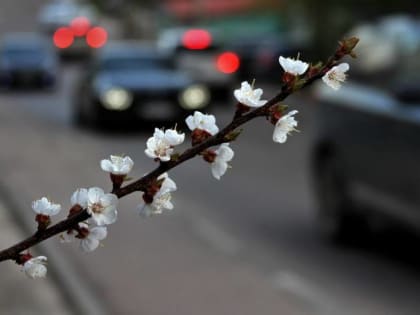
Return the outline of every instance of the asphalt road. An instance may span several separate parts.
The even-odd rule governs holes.
[[[308,180],[308,154],[314,127],[313,102],[307,94],[286,103],[299,109],[300,133],[293,135],[285,145],[274,144],[271,140],[272,126],[261,120],[250,123],[241,137],[233,146],[236,154],[231,168],[220,182],[212,178],[208,165],[197,158],[170,173],[180,189],[174,196],[175,208],[173,212],[145,220],[140,218],[136,210],[141,195],[132,195],[121,201],[118,222],[109,228],[109,235],[102,248],[91,254],[79,253],[77,246],[60,245],[57,239],[47,241],[56,249],[56,255],[67,262],[77,278],[92,291],[97,303],[110,314],[355,314],[365,315],[384,314],[413,315],[420,313],[420,284],[416,239],[390,240],[364,248],[337,247],[321,237],[314,221],[315,213]],[[93,186],[110,187],[107,175],[99,169],[99,160],[113,153],[126,153],[136,161],[133,176],[138,177],[152,169],[156,165],[144,155],[145,142],[153,130],[122,132],[99,132],[76,129],[71,122],[71,104],[72,88],[81,72],[77,64],[63,67],[60,85],[55,92],[8,92],[0,95],[0,158],[1,184],[15,204],[32,221],[31,201],[45,195],[68,206],[70,195],[76,188]],[[229,120],[232,101],[215,110],[220,127]],[[2,21],[12,29],[17,25]],[[266,91],[268,95],[274,91],[270,86]]]

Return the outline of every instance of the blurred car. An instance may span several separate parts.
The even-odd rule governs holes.
[[[238,79],[250,81],[254,79],[258,81],[271,81],[280,79],[278,59],[280,55],[289,56],[295,56],[299,53],[306,56],[309,50],[312,36],[310,28],[304,18],[289,19],[279,11],[268,11],[263,9],[261,10],[244,12],[241,14],[226,14],[213,19],[209,18],[204,22],[206,26],[217,39],[219,46],[226,50],[233,52],[238,56],[240,61],[238,69],[235,73]]]
[[[88,32],[93,29],[98,22],[98,17],[95,10],[90,5],[82,5],[76,2],[67,0],[67,1],[62,0],[60,1],[54,1],[44,6],[40,11],[38,17],[38,23],[42,33],[51,38],[60,55],[66,57],[87,57],[91,52],[94,47],[87,42]],[[92,37],[98,37],[94,33]]]
[[[299,53],[305,53],[307,49],[304,45],[298,45],[294,41],[290,40],[283,36],[270,34],[261,34],[257,37],[236,38],[231,40],[229,45],[229,49],[237,54],[241,60],[241,64],[238,73],[238,77],[242,80],[251,80],[254,78],[258,81],[280,80],[281,74],[279,74],[279,56],[295,56]]]
[[[4,88],[10,88],[18,86],[32,86],[50,88],[54,86],[56,82],[58,73],[58,67],[57,58],[55,52],[47,40],[34,34],[17,34],[9,34],[4,37],[0,45],[0,86]]]
[[[77,123],[96,125],[118,123],[129,123],[141,120],[158,121],[172,121],[178,119],[187,112],[204,108],[208,105],[210,96],[208,89],[205,85],[195,83],[188,75],[174,68],[167,56],[159,52],[149,44],[144,44],[125,42],[117,42],[109,45],[98,52],[76,92],[75,117]]]
[[[231,95],[231,90],[238,80],[237,75],[241,62],[238,55],[231,51],[224,49],[217,40],[216,36],[208,30],[199,28],[192,28],[178,27],[164,30],[159,34],[157,42],[158,49],[172,57],[175,65],[180,69],[187,72],[195,81],[205,85],[210,89],[212,98],[224,98]]]
[[[75,18],[79,16],[83,16],[85,17],[94,24],[97,22],[97,16],[94,9],[87,5],[81,5],[74,1],[66,1],[62,0],[60,1],[53,1],[43,6],[39,12],[38,17],[38,23],[40,28],[42,32],[48,35],[52,35],[59,27],[70,25],[71,21]]]
[[[398,223],[412,227],[418,231],[420,227],[420,169],[419,165],[420,153],[420,64],[420,21],[405,20],[408,24],[399,19],[386,19],[375,25],[359,27],[357,32],[351,32],[361,37],[361,48],[355,51],[360,55],[350,73],[351,80],[345,83],[339,91],[335,91],[322,84],[317,88],[316,93],[319,103],[317,114],[317,130],[312,153],[312,172],[314,180],[314,189],[318,201],[321,226],[333,237],[348,240],[375,227]],[[393,25],[404,31],[402,35],[395,36],[396,29]],[[404,40],[401,36],[410,36],[411,40]],[[365,56],[373,62],[361,61]],[[400,25],[409,26],[410,32]]]

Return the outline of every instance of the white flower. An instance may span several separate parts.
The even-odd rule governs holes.
[[[42,197],[42,198],[33,202],[32,205],[33,210],[38,214],[49,216],[51,216],[55,215],[59,213],[61,209],[61,205],[53,203],[46,198],[47,197]]]
[[[348,63],[341,63],[341,64],[330,69],[322,78],[323,81],[329,86],[335,90],[337,90],[341,87],[341,83],[342,83],[346,80],[346,76],[345,72],[347,72],[348,71],[350,67]]]
[[[285,58],[281,56],[279,58],[279,62],[285,72],[295,75],[295,76],[304,74],[307,70],[309,66],[309,64],[301,61],[301,60],[290,58]]]
[[[115,175],[127,175],[131,170],[134,164],[134,163],[131,158],[127,156],[123,157],[114,155],[111,155],[109,160],[107,159],[102,160],[100,163],[102,170],[106,171]]]
[[[174,206],[171,201],[171,193],[177,190],[176,183],[171,179],[169,177],[166,172],[158,177],[158,179],[164,179],[161,186],[160,190],[156,193],[151,204],[143,204],[139,206],[140,215],[144,217],[148,217],[157,214],[161,214],[165,210],[172,210]]]
[[[185,139],[185,135],[177,132],[177,131],[172,129],[168,129],[164,131],[160,129],[156,128],[153,136],[148,139],[146,144],[147,146],[145,153],[148,157],[160,159],[161,161],[165,162],[170,160],[170,157],[173,152],[173,147],[182,143]]]
[[[295,126],[296,128],[298,123],[293,116],[294,115],[298,113],[298,111],[297,110],[293,110],[279,119],[276,124],[275,127],[273,135],[273,141],[276,142],[281,143],[285,143],[287,139],[288,134],[293,131],[296,131]]]
[[[188,116],[185,121],[189,129],[192,131],[196,129],[200,129],[205,131],[212,135],[216,134],[219,130],[216,124],[216,120],[214,115],[210,115],[204,114],[198,111],[195,111],[193,115]]]
[[[80,244],[80,248],[84,251],[86,252],[90,252],[96,249],[99,245],[101,240],[105,239],[107,235],[107,228],[105,227],[98,226],[91,229],[90,229],[87,236],[81,240]],[[88,225],[84,224],[87,227],[84,227],[88,229]]]
[[[60,235],[60,242],[63,243],[70,243],[72,242],[75,235],[73,234],[75,233],[74,230],[69,230],[71,231],[66,231],[61,234]]]
[[[101,188],[93,187],[88,189],[87,196],[87,211],[91,216],[93,221],[99,226],[111,224],[115,222],[117,218],[117,211],[116,207],[118,200],[117,196],[113,194],[109,193],[105,193]]]
[[[252,86],[246,81],[245,81],[241,83],[241,88],[234,91],[234,95],[237,101],[242,104],[251,107],[259,107],[264,105],[267,101],[265,100],[260,100],[261,97],[263,93],[263,90],[259,88],[254,90]]]
[[[44,278],[46,276],[47,272],[47,268],[45,265],[47,261],[47,257],[43,256],[37,256],[39,257],[32,258],[26,261],[23,265],[23,270],[28,277],[32,279],[40,278]]]
[[[219,180],[225,173],[228,167],[228,162],[232,160],[234,156],[234,151],[230,148],[228,143],[224,143],[220,145],[220,146],[215,152],[217,155],[214,161],[211,165],[211,168],[212,174],[215,178]]]
[[[73,206],[78,205],[82,207],[83,208],[87,208],[88,202],[88,190],[85,188],[80,188],[76,190],[71,197],[71,205]]]
[[[162,173],[158,178],[158,180],[163,180],[161,187],[159,191],[160,193],[173,192],[177,190],[177,187],[175,182],[169,177],[167,173]]]
[[[183,143],[185,138],[185,134],[183,133],[178,133],[176,130],[172,129],[167,129],[164,133],[164,138],[167,143],[171,146],[175,146],[179,145]]]

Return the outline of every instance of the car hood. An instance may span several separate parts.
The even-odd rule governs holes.
[[[101,90],[113,87],[119,87],[133,91],[174,90],[181,89],[191,84],[192,83],[188,76],[182,73],[174,71],[158,70],[151,71],[117,71],[99,73],[96,78],[94,83],[97,89]]]

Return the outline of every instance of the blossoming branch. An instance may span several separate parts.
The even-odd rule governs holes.
[[[167,172],[180,164],[197,156],[201,156],[205,162],[209,163],[212,175],[218,180],[225,174],[234,156],[234,152],[230,145],[241,133],[240,126],[257,117],[265,117],[274,127],[272,140],[277,143],[284,143],[291,132],[295,131],[298,124],[295,118],[297,110],[287,112],[287,106],[280,104],[288,96],[320,79],[336,91],[345,80],[349,65],[345,63],[339,64],[340,60],[347,55],[355,56],[353,50],[359,41],[356,37],[341,41],[336,51],[325,63],[311,64],[298,59],[279,57],[279,62],[283,70],[281,91],[269,100],[262,100],[263,89],[253,87],[254,83],[242,82],[241,87],[232,93],[237,102],[236,110],[232,120],[228,125],[221,129],[217,126],[215,117],[198,111],[186,118],[185,122],[191,133],[191,147],[179,154],[175,149],[185,142],[185,134],[175,129],[155,129],[153,136],[147,140],[145,154],[159,164],[155,169],[141,178],[128,184],[124,185],[129,180],[128,175],[135,164],[130,157],[111,155],[109,159],[105,159],[100,162],[101,169],[109,173],[113,188],[109,194],[99,187],[78,188],[71,196],[71,206],[66,219],[52,225],[51,217],[58,214],[63,207],[44,197],[33,202],[32,206],[38,226],[36,232],[26,239],[0,252],[0,261],[13,260],[18,264],[29,278],[45,277],[47,272],[47,257],[43,256],[34,257],[28,250],[38,243],[57,235],[64,244],[78,239],[81,250],[88,252],[95,250],[107,236],[107,225],[113,224],[118,217],[117,207],[118,199],[132,193],[141,192],[143,201],[139,206],[139,214],[145,217],[155,215],[174,208],[171,201],[172,195],[177,189],[176,183],[169,177]]]

